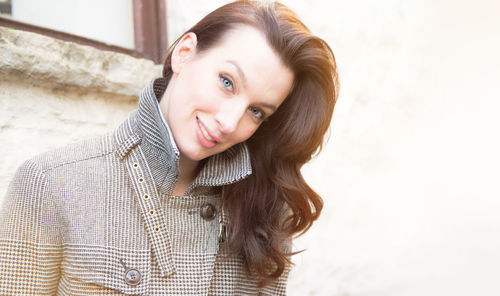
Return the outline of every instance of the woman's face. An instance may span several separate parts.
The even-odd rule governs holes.
[[[172,55],[172,68],[173,74],[166,91],[160,103],[160,108],[166,121],[169,125],[182,156],[193,161],[197,161],[221,152],[249,138],[266,118],[273,114],[283,101],[290,91],[294,77],[292,71],[283,65],[279,57],[268,44],[263,34],[250,26],[239,26],[227,32],[215,46],[202,52],[196,52],[197,39],[194,33],[185,34],[175,48]]]

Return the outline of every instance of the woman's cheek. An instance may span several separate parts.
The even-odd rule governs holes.
[[[245,122],[244,121],[244,126],[241,130],[241,131],[238,135],[238,141],[241,142],[245,141],[253,135],[256,131],[258,127],[259,126],[253,123]]]

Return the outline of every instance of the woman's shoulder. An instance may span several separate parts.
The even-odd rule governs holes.
[[[107,134],[102,136],[90,138],[79,142],[70,144],[63,147],[48,151],[26,160],[17,168],[16,172],[10,182],[7,192],[7,199],[10,197],[14,199],[28,200],[32,202],[44,200],[49,200],[48,196],[52,196],[57,192],[71,192],[83,186],[90,186],[95,182],[99,181],[99,176],[107,176],[110,164],[117,164],[112,141],[112,134]],[[50,197],[50,201],[54,199],[54,197]]]
[[[38,168],[39,172],[47,172],[59,168],[70,166],[81,166],[92,160],[97,161],[104,158],[109,155],[115,150],[112,138],[112,134],[105,134],[105,135],[94,137],[87,139],[61,147],[39,154],[25,161],[24,165],[29,164]]]

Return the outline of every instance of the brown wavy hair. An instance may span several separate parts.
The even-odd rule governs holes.
[[[328,44],[320,38],[312,34],[309,30],[289,8],[278,2],[237,1],[218,8],[209,14],[187,31],[197,34],[197,51],[199,52],[215,47],[227,31],[239,25],[249,25],[261,31],[266,37],[269,44],[280,57],[283,63],[294,72],[294,82],[290,93],[275,113],[266,121],[259,128],[247,142],[251,156],[253,174],[247,178],[234,184],[224,186],[222,197],[223,206],[229,216],[227,247],[231,254],[239,255],[243,258],[246,271],[259,277],[260,286],[265,286],[280,276],[291,262],[290,242],[292,238],[307,231],[319,216],[323,206],[323,200],[303,179],[300,169],[313,155],[321,150],[324,136],[328,130],[338,93],[338,80],[334,55]],[[163,75],[168,81],[172,77],[171,62],[171,53],[180,38],[170,48],[164,64]]]

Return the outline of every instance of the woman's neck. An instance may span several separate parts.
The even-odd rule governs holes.
[[[188,187],[191,183],[196,177],[198,173],[199,167],[199,161],[195,161],[188,159],[181,154],[179,161],[179,166],[180,174],[176,184],[173,191],[173,196],[183,196]]]

